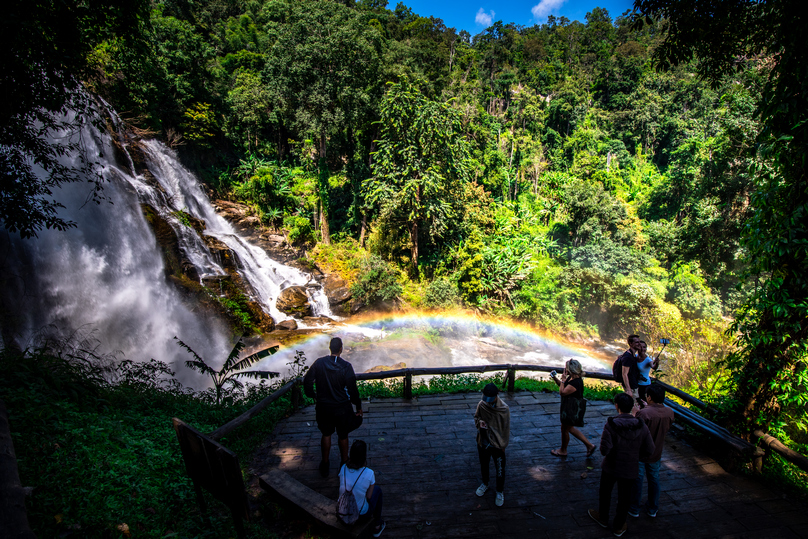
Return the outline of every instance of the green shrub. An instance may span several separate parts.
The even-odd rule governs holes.
[[[284,220],[284,226],[289,231],[288,236],[289,241],[293,244],[311,244],[315,242],[315,235],[310,222],[307,218],[298,216],[287,216]]]
[[[401,295],[402,289],[399,279],[399,271],[393,266],[376,255],[370,255],[361,265],[359,278],[351,287],[351,291],[355,299],[368,305],[382,301],[390,301]]]
[[[430,282],[424,294],[423,304],[427,307],[438,308],[450,308],[458,306],[461,300],[458,289],[457,284],[447,278],[440,278]]]

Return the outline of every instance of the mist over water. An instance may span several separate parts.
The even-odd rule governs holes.
[[[288,375],[288,364],[297,349],[304,351],[310,366],[317,357],[328,355],[328,344],[333,335],[342,338],[344,346],[343,358],[351,362],[356,372],[384,369],[490,365],[497,364],[519,364],[553,366],[562,370],[566,361],[571,358],[578,359],[587,372],[611,372],[611,351],[590,349],[572,344],[564,344],[538,334],[526,328],[506,323],[447,313],[443,315],[400,315],[346,325],[341,325],[329,331],[329,335],[318,335],[281,351],[262,362],[262,367]]]
[[[188,359],[172,339],[176,334],[197,350],[210,350],[220,355],[229,349],[222,327],[212,320],[200,318],[187,307],[174,289],[166,283],[163,261],[154,236],[143,216],[138,197],[141,180],[133,176],[126,163],[122,166],[116,163],[109,137],[88,125],[80,133],[86,154],[97,158],[104,183],[105,203],[84,205],[91,186],[87,183],[71,183],[54,190],[54,197],[65,206],[58,215],[76,223],[77,227],[66,231],[42,230],[38,238],[23,240],[17,234],[0,233],[0,259],[5,277],[0,290],[3,302],[2,318],[4,343],[14,342],[23,348],[34,344],[33,340],[44,332],[58,337],[87,336],[97,343],[96,353],[143,361],[152,358],[171,363]],[[185,372],[180,374],[183,381],[197,386],[198,376]],[[78,155],[65,157],[65,164],[78,165]]]
[[[16,234],[0,233],[0,265],[4,277],[0,283],[0,319],[4,344],[30,347],[42,336],[79,339],[88,337],[89,346],[98,354],[143,361],[153,358],[172,364],[181,382],[196,387],[206,387],[210,381],[182,366],[189,357],[172,338],[178,336],[214,366],[221,363],[232,348],[224,328],[216,320],[195,314],[166,279],[162,256],[151,228],[143,216],[141,202],[153,206],[178,234],[180,246],[201,277],[226,274],[195,230],[180,223],[174,213],[180,209],[205,221],[208,233],[224,243],[237,254],[240,274],[251,284],[256,299],[276,321],[289,318],[274,307],[279,291],[291,285],[307,285],[311,279],[299,270],[271,261],[263,250],[244,241],[225,220],[215,212],[195,177],[178,162],[175,155],[158,141],[143,141],[147,167],[159,184],[159,188],[135,173],[132,159],[127,152],[122,163],[117,160],[110,136],[87,124],[77,133],[55,133],[54,140],[80,136],[84,153],[99,163],[98,171],[104,179],[105,203],[84,205],[93,186],[85,182],[66,184],[54,190],[54,198],[65,206],[58,215],[78,225],[64,232],[43,229],[38,238],[23,240]],[[322,287],[310,285],[307,290],[316,315],[331,315]],[[63,163],[78,169],[80,159],[78,153],[65,156]]]

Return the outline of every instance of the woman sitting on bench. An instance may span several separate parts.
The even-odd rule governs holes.
[[[342,467],[339,472],[340,484],[340,496],[352,485],[351,490],[355,498],[360,515],[372,514],[374,527],[373,532],[373,537],[379,537],[386,526],[385,522],[381,519],[383,500],[381,488],[375,484],[375,473],[365,466],[367,458],[367,444],[362,440],[355,440],[350,449],[348,461]]]

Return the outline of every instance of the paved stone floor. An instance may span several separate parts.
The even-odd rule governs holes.
[[[507,465],[504,507],[495,507],[493,481],[487,494],[479,499],[474,492],[480,482],[473,416],[480,394],[424,396],[409,402],[398,399],[375,399],[365,405],[364,423],[350,438],[363,439],[369,444],[369,462],[384,493],[384,517],[388,524],[382,538],[507,537],[595,538],[612,536],[588,517],[587,508],[596,507],[601,457],[585,460],[585,447],[573,437],[566,460],[551,456],[550,450],[560,445],[558,394],[519,392],[510,397],[501,393],[511,410],[511,442],[506,451]],[[808,537],[808,507],[756,481],[732,474],[673,434],[667,437],[661,472],[662,493],[658,517],[629,518],[627,537],[672,538]],[[318,474],[320,436],[311,405],[279,423],[263,451],[260,466],[277,466],[304,484],[335,500],[338,494],[336,437],[332,449],[332,472],[326,480]],[[583,432],[597,446],[606,417],[615,413],[612,404],[590,400]]]

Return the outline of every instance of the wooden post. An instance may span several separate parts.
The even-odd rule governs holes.
[[[299,408],[302,400],[302,396],[300,387],[300,383],[299,378],[292,387],[291,392],[291,404],[294,411]]]
[[[516,369],[509,365],[507,372],[507,390],[509,394],[514,393],[515,389],[515,375]]]
[[[412,400],[412,375],[410,372],[406,372],[404,379],[404,385],[403,396],[405,400]]]

